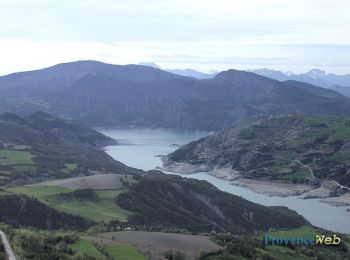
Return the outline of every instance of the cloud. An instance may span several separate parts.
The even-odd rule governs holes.
[[[234,66],[238,68],[262,66],[297,71],[309,69],[313,67],[323,67],[335,72],[349,71],[348,57],[350,41],[350,17],[348,13],[350,2],[346,0],[338,0],[335,5],[334,0],[219,0],[215,1],[205,0],[132,0],[124,1],[106,0],[102,1],[92,0],[1,0],[0,22],[2,26],[0,33],[0,53],[3,63],[8,64],[0,69],[2,74],[17,70],[36,68],[79,59],[97,59],[108,62],[121,64],[136,63],[146,60],[159,62],[164,66],[174,67],[189,66],[207,71],[211,69],[224,69]]]

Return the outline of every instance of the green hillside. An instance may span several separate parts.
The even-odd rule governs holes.
[[[114,140],[75,121],[69,121],[56,118],[42,112],[38,112],[30,116],[20,117],[14,114],[8,113],[0,115],[0,184],[21,184],[37,182],[43,180],[74,177],[80,175],[89,175],[99,173],[137,174],[143,172],[129,167],[128,167],[112,158],[99,148],[105,145],[114,144]]]
[[[350,116],[318,116],[295,115],[273,117],[259,116],[243,125],[237,126],[216,134],[191,143],[168,155],[168,164],[175,162],[184,162],[196,165],[204,164],[210,167],[230,165],[234,169],[239,170],[246,178],[259,178],[297,183],[308,182],[316,178],[334,180],[344,185],[350,186]]]

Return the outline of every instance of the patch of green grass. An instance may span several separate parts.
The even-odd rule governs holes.
[[[283,179],[297,183],[301,183],[305,181],[312,176],[309,170],[307,169],[302,169],[294,173],[283,176]]]
[[[289,163],[290,161],[295,159],[295,153],[293,151],[289,150],[280,150],[282,151],[277,151],[275,154],[275,156],[278,163],[278,160],[282,160],[283,163],[287,162]]]
[[[345,152],[336,152],[336,153],[326,158],[329,160],[338,161],[338,162],[342,162],[346,160],[349,160],[350,156],[350,154],[349,154]]]
[[[333,134],[332,138],[333,140],[344,139],[349,138],[349,129],[347,128],[343,128],[345,129],[339,129]]]
[[[80,199],[65,201],[62,203],[56,203],[52,205],[54,207],[62,211],[73,214],[77,214],[81,216],[92,220],[97,222],[102,221],[108,222],[114,220],[118,220],[123,222],[127,221],[127,217],[131,214],[129,212],[119,207],[115,201],[116,196],[126,190],[103,190],[101,191],[93,191],[96,195],[96,199],[92,200],[84,200]]]
[[[259,239],[263,240],[264,236],[267,235],[274,237],[281,237],[292,238],[290,237],[296,238],[294,237],[300,238],[298,237],[304,238],[315,237],[315,236],[320,233],[313,227],[307,226],[305,226],[300,228],[287,230],[282,230],[272,231],[261,233],[258,237],[260,238]],[[270,245],[265,248],[266,252],[272,256],[276,257],[278,259],[294,260],[295,259],[310,259],[304,255],[299,254],[292,250],[284,246],[272,245]]]
[[[32,158],[35,156],[30,153],[31,152],[25,151],[5,150],[0,150],[0,164],[5,165],[27,164],[33,164]]]
[[[38,169],[37,168],[37,167],[33,165],[17,165],[13,167],[16,171],[27,172],[32,172]]]
[[[79,240],[70,246],[72,250],[77,251],[75,252],[80,252],[87,255],[91,257],[95,257],[97,259],[105,259],[105,256],[103,255],[99,252],[91,241],[81,239]]]
[[[65,187],[50,185],[32,185],[30,186],[19,186],[6,188],[5,191],[8,193],[24,194],[25,195],[34,197],[47,205],[64,212],[79,215],[81,216],[97,222],[103,221],[108,222],[114,220],[118,220],[123,222],[127,221],[127,217],[131,214],[129,212],[119,207],[115,200],[116,196],[125,191],[125,189],[111,190],[106,190],[94,191],[96,197],[94,200],[88,199],[85,200],[81,198],[73,199],[68,200],[64,198],[60,198],[60,194],[73,192]]]
[[[133,260],[147,260],[147,257],[141,254],[137,248],[131,245],[107,245],[105,249],[114,259]]]
[[[296,253],[296,252],[286,247],[278,246],[268,246],[266,249],[267,252],[271,255],[277,258],[277,259],[290,260],[301,259],[299,260],[307,259],[311,259],[307,257]]]
[[[32,185],[30,186],[20,186],[12,187],[5,189],[10,192],[18,194],[23,194],[25,195],[34,197],[47,204],[49,204],[47,198],[50,196],[56,195],[62,193],[67,193],[72,191],[68,189],[60,186],[48,185]]]
[[[22,234],[26,235],[30,235],[40,237],[49,236],[47,235],[56,236],[70,236],[81,235],[81,233],[73,231],[63,230],[56,230],[52,231],[44,230],[37,230],[21,228],[19,229],[15,229]]]
[[[12,194],[7,191],[7,190],[0,188],[0,196],[1,196],[7,195]]]
[[[311,237],[315,237],[318,233],[315,228],[309,226],[305,226],[300,228],[287,230],[281,230],[275,231],[265,232],[259,235],[259,239],[263,239],[264,235],[269,234],[270,236],[277,237],[301,237],[306,238]]]

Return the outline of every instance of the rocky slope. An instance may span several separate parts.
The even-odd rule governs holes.
[[[219,190],[208,182],[185,178],[174,175],[169,175],[156,171],[151,171],[146,175],[138,178],[138,183],[132,185],[129,192],[120,194],[117,198],[117,203],[125,209],[134,213],[129,219],[130,223],[141,225],[144,224],[153,227],[183,228],[195,231],[209,231],[213,230],[222,231],[228,231],[237,233],[250,233],[265,230],[272,228],[287,228],[298,227],[309,224],[306,220],[295,212],[285,207],[267,207],[253,203],[234,195]]]

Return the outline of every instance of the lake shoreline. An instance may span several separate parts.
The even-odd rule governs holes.
[[[158,169],[162,167],[161,155],[166,155],[176,150],[178,146],[182,146],[192,141],[197,140],[205,136],[203,133],[182,133],[163,130],[151,130],[109,129],[105,129],[102,133],[116,140],[122,140],[119,145],[113,146],[105,147],[105,152],[117,160],[127,165],[140,169],[147,170]],[[266,206],[285,206],[295,211],[304,217],[311,223],[316,226],[336,232],[340,232],[350,234],[349,218],[350,213],[345,210],[350,210],[350,207],[335,207],[328,204],[320,202],[319,199],[301,199],[297,196],[280,197],[276,196],[269,196],[255,192],[248,188],[233,185],[225,179],[225,172],[222,172],[223,176],[213,176],[203,172],[198,172],[198,170],[203,170],[197,168],[197,173],[189,175],[172,172],[164,172],[167,174],[173,174],[180,175],[186,178],[192,178],[209,182],[220,190],[236,195],[254,203],[257,203]]]
[[[318,187],[306,184],[299,184],[285,183],[276,181],[248,179],[243,177],[239,172],[234,170],[230,167],[211,167],[204,165],[193,165],[185,163],[168,162],[165,156],[162,159],[163,163],[163,167],[158,167],[157,169],[180,174],[181,175],[190,175],[196,173],[203,172],[216,178],[227,181],[232,185],[247,188],[257,193],[269,196],[286,197],[297,196],[301,199],[320,199],[320,202],[325,203],[331,206],[337,207],[350,205],[350,192],[347,192],[339,196],[332,196],[337,186],[329,181],[322,181],[321,185]]]

